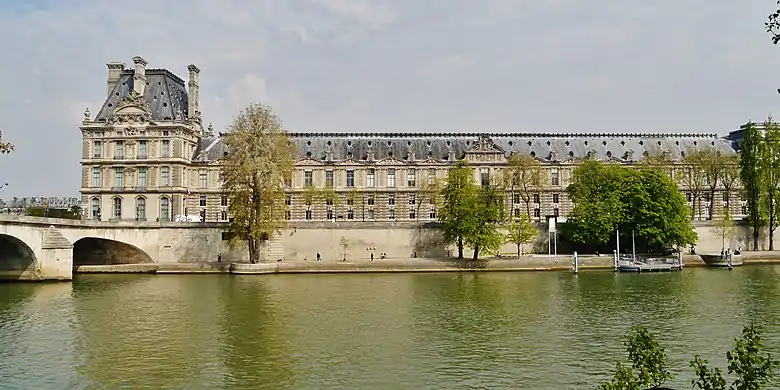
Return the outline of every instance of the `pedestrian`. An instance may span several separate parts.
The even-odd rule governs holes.
[[[316,261],[321,261],[321,256],[319,252],[317,252],[316,255]]]
[[[373,251],[370,255],[370,261],[374,261],[374,256]]]
[[[220,252],[218,255],[218,263],[221,263],[222,261],[222,257]]]

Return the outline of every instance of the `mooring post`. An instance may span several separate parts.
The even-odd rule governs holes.
[[[613,270],[617,271],[619,264],[619,254],[617,250],[613,250]]]
[[[678,261],[681,271],[684,266],[683,257],[683,251],[682,247],[679,247],[678,254]]]
[[[730,248],[729,248],[726,253],[727,265],[729,270],[733,270],[733,266],[731,252]]]
[[[572,265],[573,273],[577,274],[578,272],[579,266],[578,259],[578,255],[576,251],[574,251],[573,254]]]

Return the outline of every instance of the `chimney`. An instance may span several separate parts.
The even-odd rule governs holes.
[[[190,64],[187,68],[189,72],[189,80],[188,85],[189,89],[188,96],[188,114],[189,118],[196,118],[199,116],[197,114],[199,110],[199,74],[200,70],[196,65]]]
[[[143,96],[145,91],[146,81],[146,77],[145,72],[147,63],[148,62],[138,55],[133,58],[134,67],[133,86],[134,91]]]
[[[118,83],[121,77],[122,73],[125,68],[125,63],[121,62],[111,62],[106,64],[108,69],[107,94],[110,95],[115,87]]]

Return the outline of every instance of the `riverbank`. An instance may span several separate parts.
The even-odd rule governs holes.
[[[244,275],[296,273],[379,273],[402,272],[488,272],[571,271],[571,258],[567,256],[550,257],[538,255],[512,259],[501,258],[473,260],[439,259],[422,259],[418,258],[345,261],[319,261],[263,263],[258,264],[205,262],[194,263],[127,264],[79,266],[73,270],[77,273],[144,273],[167,274],[233,274]],[[743,252],[744,265],[780,263],[780,251],[773,252]],[[608,256],[581,256],[579,270],[612,269],[612,258]],[[686,267],[706,266],[697,255],[686,255],[683,260]]]

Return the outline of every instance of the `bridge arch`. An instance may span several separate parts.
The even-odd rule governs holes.
[[[83,237],[74,242],[73,247],[73,266],[76,267],[84,265],[102,265],[125,264],[146,264],[154,262],[152,258],[144,251],[136,246],[115,240],[97,237]]]
[[[33,271],[37,260],[34,251],[22,240],[9,234],[0,234],[0,279],[18,279],[25,271]]]

